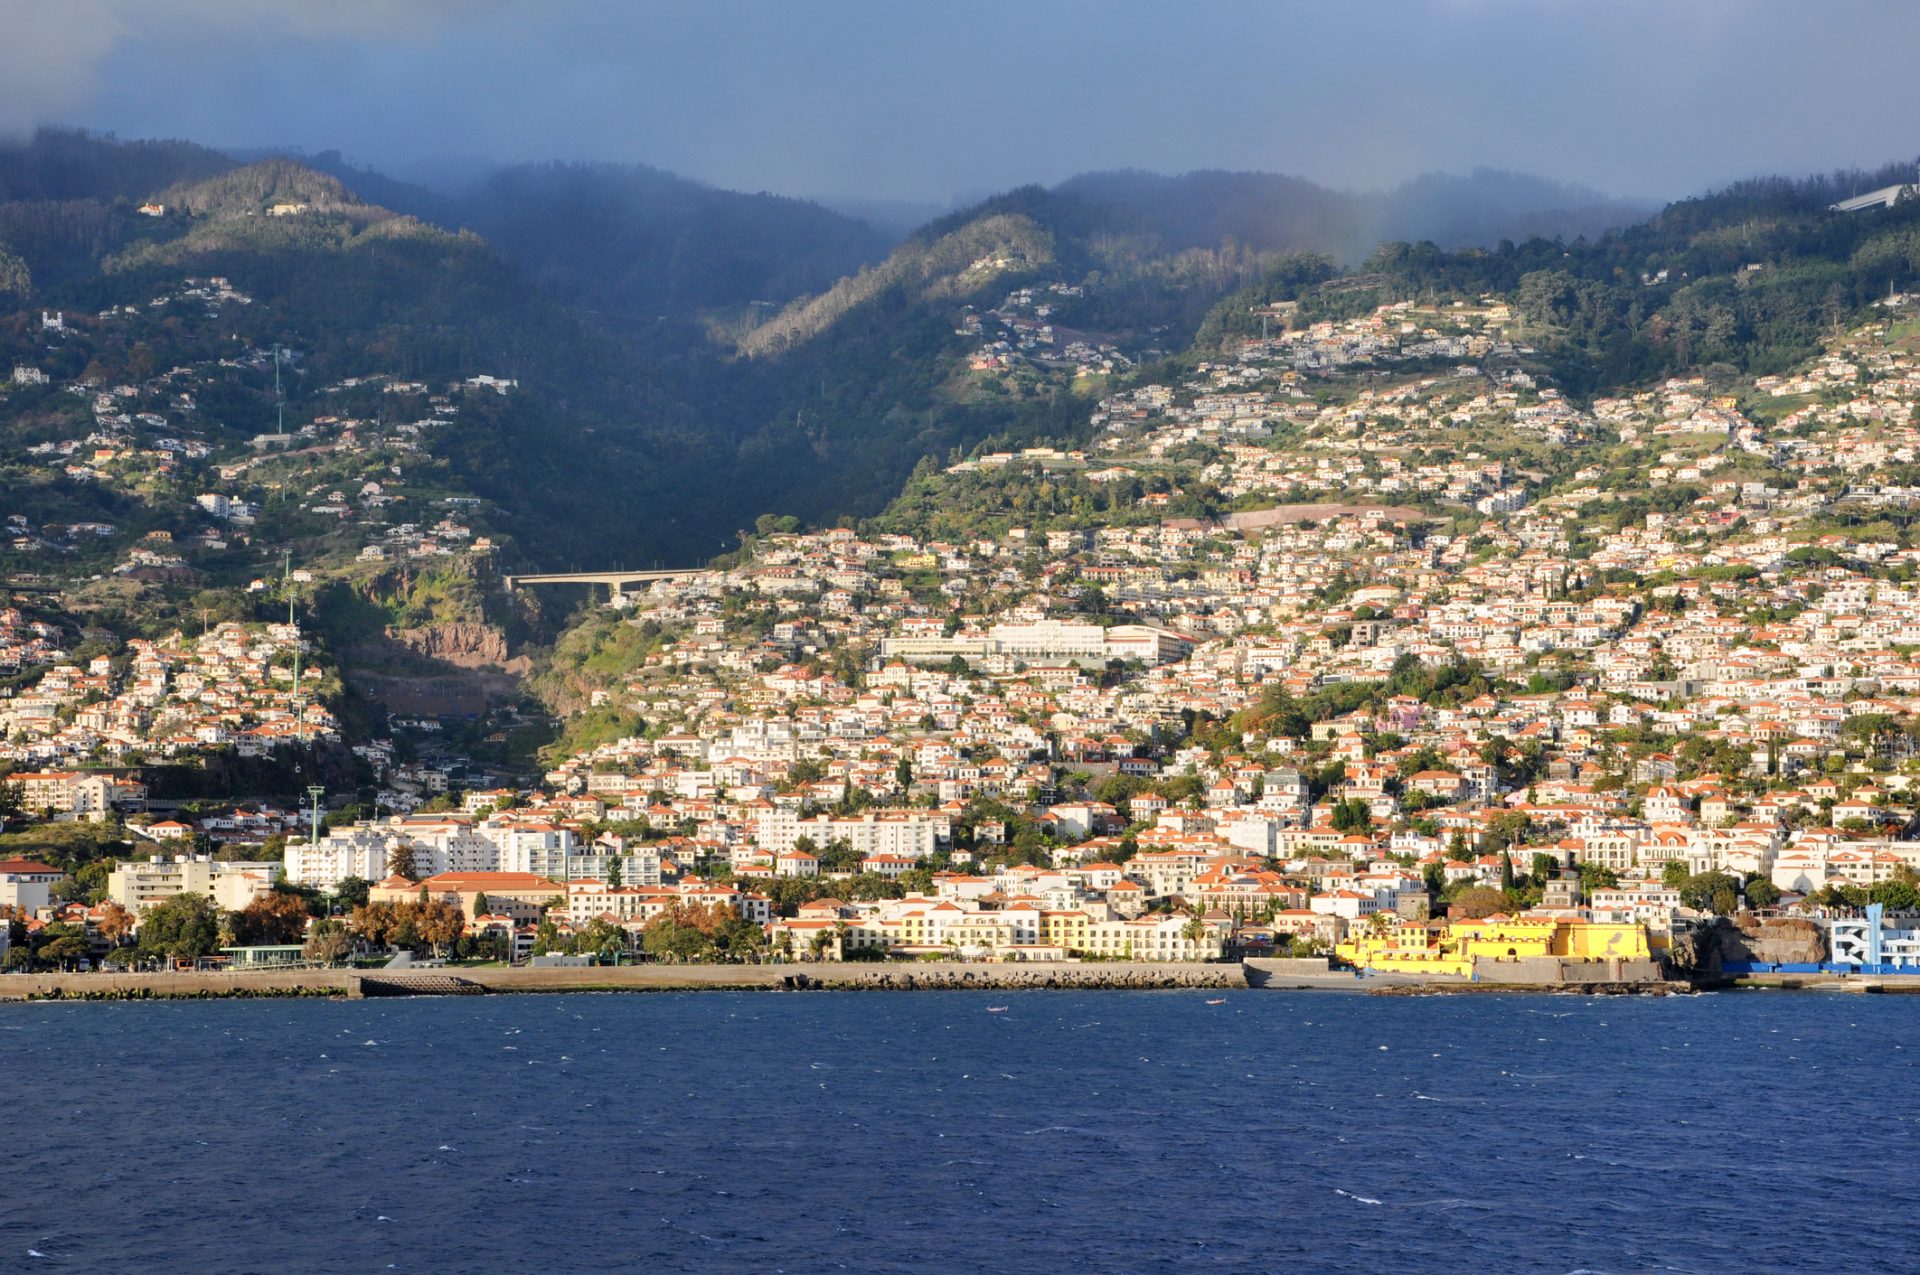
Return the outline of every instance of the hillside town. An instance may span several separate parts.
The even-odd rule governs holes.
[[[0,725],[5,731],[0,758],[17,765],[38,767],[138,765],[142,761],[230,749],[242,757],[261,756],[284,744],[338,738],[337,722],[322,700],[330,671],[299,663],[309,647],[294,624],[253,626],[225,623],[192,640],[179,633],[159,642],[131,639],[124,656],[94,655],[84,666],[59,661],[0,703]],[[51,810],[74,812],[71,804],[50,803]]]
[[[0,407],[17,428],[20,477],[59,497],[50,507],[74,512],[45,522],[10,511],[3,545],[15,570],[49,578],[79,573],[134,583],[191,584],[224,572],[260,538],[298,532],[319,549],[303,569],[337,571],[359,565],[491,556],[496,543],[473,522],[486,503],[434,480],[426,456],[436,436],[459,424],[463,409],[494,410],[518,388],[516,380],[485,373],[434,383],[377,371],[317,384],[298,348],[251,343],[250,298],[224,278],[188,276],[143,306],[116,306],[91,314],[43,313],[38,327],[46,343],[36,360],[17,362],[0,384]],[[139,374],[121,382],[109,377],[94,351],[130,342],[137,354],[122,371]],[[139,528],[95,515],[93,509],[136,503],[143,507]],[[163,369],[152,350],[163,334],[187,356]]]
[[[89,958],[137,959],[141,916],[189,892],[235,918],[271,911],[276,890],[313,905],[260,926],[294,956],[419,945],[493,959],[1204,961],[1251,953],[1330,955],[1361,967],[1467,972],[1475,956],[1667,959],[1717,919],[1803,918],[1829,931],[1828,956],[1868,949],[1830,936],[1874,908],[1873,967],[1913,965],[1920,907],[1920,591],[1909,525],[1920,384],[1912,327],[1897,316],[1847,334],[1804,370],[1728,390],[1694,377],[1576,408],[1531,377],[1502,305],[1388,306],[1364,318],[1246,339],[1235,363],[1201,363],[1187,382],[1133,388],[1101,404],[1091,449],[980,453],[935,477],[969,484],[974,535],[898,530],[761,531],[729,565],[619,591],[588,620],[590,657],[565,670],[580,721],[598,728],[520,784],[479,789],[363,745],[380,787],[374,809],[341,819],[208,815],[80,899],[48,865],[13,865],[16,944],[31,952],[35,927],[79,926]],[[299,630],[222,624],[197,639],[135,644],[126,660],[57,664],[4,702],[24,812],[127,820],[158,843],[130,768],[140,757],[219,749],[256,752],[339,729],[297,673]],[[1069,480],[1108,487],[1105,513],[995,507],[993,492]],[[1209,517],[1176,516],[1167,506],[1202,489],[1228,506]],[[1357,363],[1398,368],[1385,380],[1325,379]],[[47,639],[15,615],[12,642]],[[455,918],[426,940],[428,909]]]

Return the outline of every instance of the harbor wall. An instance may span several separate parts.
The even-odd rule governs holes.
[[[960,962],[844,963],[823,962],[770,965],[639,965],[615,967],[432,967],[407,971],[261,970],[235,972],[57,973],[0,976],[0,1000],[218,998],[432,994],[457,990],[489,992],[656,991],[719,989],[774,990],[997,990],[1030,988],[1133,989],[1174,988],[1244,988],[1250,984],[1241,964],[1155,963],[980,964]]]

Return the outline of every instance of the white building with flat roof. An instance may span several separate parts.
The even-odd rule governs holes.
[[[210,898],[224,911],[239,911],[272,888],[274,877],[281,865],[270,862],[222,862],[205,855],[171,857],[155,855],[144,861],[123,862],[108,876],[107,889],[108,898],[137,915],[157,904],[183,894],[199,894]]]

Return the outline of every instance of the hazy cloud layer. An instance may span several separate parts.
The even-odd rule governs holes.
[[[684,4],[623,0],[0,0],[0,130],[57,122],[235,146],[333,147],[387,168],[465,156],[638,160],[744,189],[938,199],[1109,166],[1265,168],[1349,186],[1381,186],[1425,170],[1491,165],[1528,170],[1629,195],[1672,195],[1760,171],[1805,172],[1920,153],[1920,4],[1899,0],[1812,4],[1791,0],[1448,0],[1316,5],[1224,0],[975,0],[963,5],[864,0],[700,0]]]

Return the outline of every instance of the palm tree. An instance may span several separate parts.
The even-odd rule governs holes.
[[[1182,937],[1197,946],[1203,944],[1211,932],[1200,904],[1189,905],[1189,919],[1181,931]]]

